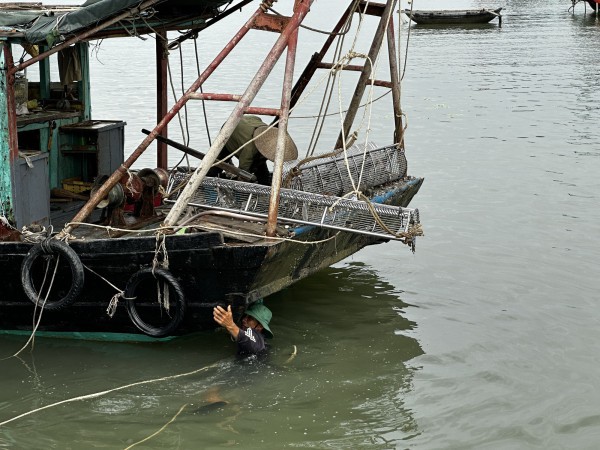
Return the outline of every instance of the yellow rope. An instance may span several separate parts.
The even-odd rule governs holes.
[[[409,231],[397,233],[388,228],[381,219],[377,213],[371,201],[365,195],[360,192],[357,192],[359,196],[365,201],[373,217],[380,226],[383,229],[389,234],[396,237],[400,237],[406,239],[411,239],[417,236],[423,236],[421,224],[414,224],[409,227],[408,230]]]

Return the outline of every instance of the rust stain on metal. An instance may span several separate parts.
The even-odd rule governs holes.
[[[281,33],[287,25],[291,18],[284,16],[277,16],[269,14],[260,14],[257,18],[252,28],[260,30]]]

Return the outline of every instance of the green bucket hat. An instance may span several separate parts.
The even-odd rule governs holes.
[[[272,317],[272,311],[263,304],[258,302],[251,305],[245,312],[245,314],[252,317],[258,321],[262,326],[264,330],[264,334],[269,338],[273,338],[273,334],[269,327],[269,323]]]

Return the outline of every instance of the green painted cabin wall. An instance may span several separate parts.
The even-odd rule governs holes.
[[[39,149],[43,152],[48,152],[49,176],[48,192],[39,193],[49,197],[49,189],[62,187],[62,179],[77,176],[80,169],[78,162],[71,157],[62,155],[60,149],[60,127],[82,121],[91,119],[91,98],[89,60],[89,44],[85,42],[76,44],[80,47],[80,56],[82,72],[82,80],[78,82],[79,99],[83,104],[83,110],[80,117],[59,119],[52,122],[42,121],[22,126],[18,129],[19,133],[37,130],[39,134]],[[13,170],[10,159],[7,89],[8,89],[7,68],[4,52],[4,45],[6,41],[0,39],[0,215],[5,216],[13,225],[15,221],[14,209],[17,202],[13,198]],[[39,61],[40,87],[40,98],[50,98],[50,69],[49,58]],[[41,47],[42,52],[47,49]]]
[[[6,56],[4,50],[4,41],[0,39],[0,215],[5,217],[12,223],[14,223],[13,207],[12,202],[12,178],[9,143],[8,103],[7,92],[8,86]]]
[[[79,48],[80,61],[82,72],[82,80],[78,82],[78,86],[79,100],[83,102],[84,107],[81,118],[63,119],[56,122],[56,128],[52,136],[53,141],[51,148],[51,152],[49,161],[50,179],[51,188],[62,188],[62,179],[80,176],[82,176],[81,161],[76,159],[71,156],[64,156],[61,152],[60,147],[62,143],[60,140],[61,135],[59,131],[61,126],[67,125],[91,119],[91,96],[90,81],[89,58],[89,44],[86,42],[76,44]]]

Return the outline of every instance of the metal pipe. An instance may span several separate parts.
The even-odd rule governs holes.
[[[360,76],[354,93],[347,111],[343,126],[334,148],[342,148],[344,137],[348,135],[352,126],[362,99],[366,87],[366,83],[371,77],[373,68],[372,65],[376,60],[383,40],[383,36],[387,27],[393,9],[397,2],[396,0],[388,0],[386,5],[383,11],[368,54],[368,61],[365,61],[364,69]]]
[[[297,27],[291,34],[288,42],[286,64],[282,91],[281,108],[281,113],[279,121],[278,130],[277,148],[274,163],[273,180],[269,203],[268,220],[266,230],[266,235],[273,238],[276,234],[279,198],[283,170],[284,156],[292,88],[296,54],[298,34]],[[294,10],[299,6],[300,0],[296,0]]]
[[[168,78],[167,74],[168,70],[168,55],[166,47],[167,35],[167,31],[160,31],[156,33],[155,53],[156,57],[156,91],[157,113],[157,123],[165,116],[168,110]],[[157,168],[168,169],[168,155],[167,144],[159,140],[157,143]],[[164,138],[168,138],[168,128],[165,126],[160,135]]]
[[[310,6],[314,0],[298,0],[299,6],[286,27],[277,40],[249,85],[246,91],[223,126],[208,152],[201,166],[197,168],[175,204],[164,221],[164,226],[171,226],[175,225],[212,164],[240,121],[241,117],[260,89],[288,43],[291,34],[297,29],[309,10]],[[273,184],[282,182],[274,178]]]
[[[251,182],[255,182],[257,179],[255,175],[242,169],[240,169],[233,165],[225,162],[215,164],[215,166],[230,173],[235,175],[244,181]],[[201,152],[179,143],[168,138],[164,138],[159,134],[156,138],[158,142],[161,142],[172,147],[201,160],[205,157],[205,154]],[[149,135],[150,131],[146,129],[142,129],[143,134]]]
[[[348,7],[326,40],[322,47],[320,52],[314,54],[295,84],[292,90],[291,107],[293,107],[297,102],[316,71],[318,63],[322,62],[324,57],[342,28],[347,22],[350,16],[354,11],[356,5],[352,2]]]
[[[226,101],[239,102],[242,98],[242,96],[238,94],[210,93],[192,93],[188,95],[188,99],[199,100],[205,100]],[[274,108],[267,108],[247,106],[245,113],[250,114],[262,115],[277,116],[282,112],[278,109]]]
[[[389,61],[391,85],[393,104],[393,108],[395,125],[394,142],[398,143],[400,149],[404,149],[404,141],[401,104],[401,90],[398,65],[396,43],[395,45],[394,24],[393,18],[390,18],[387,33],[387,38]]]

